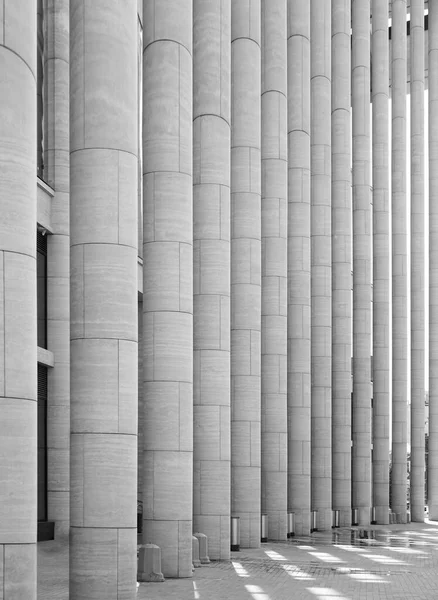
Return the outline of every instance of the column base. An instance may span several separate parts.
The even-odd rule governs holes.
[[[375,506],[375,516],[376,524],[384,525],[388,525],[390,521],[390,510],[388,505],[383,505],[385,506]]]

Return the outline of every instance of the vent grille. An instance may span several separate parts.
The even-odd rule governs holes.
[[[43,253],[45,256],[47,253],[47,236],[43,235],[41,231],[37,231],[37,251]]]
[[[38,364],[38,403],[46,403],[47,399],[48,391],[48,370],[45,366]]]

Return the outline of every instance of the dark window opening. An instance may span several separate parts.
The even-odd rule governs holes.
[[[38,386],[37,433],[38,460],[37,467],[37,509],[38,521],[47,521],[47,367],[38,364]]]
[[[37,337],[38,347],[47,348],[47,237],[42,232],[38,231],[37,234]]]

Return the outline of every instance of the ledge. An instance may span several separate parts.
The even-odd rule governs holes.
[[[41,228],[47,232],[52,233],[53,231],[51,223],[51,205],[55,192],[49,185],[39,178],[37,176],[37,222]]]
[[[54,367],[54,356],[53,352],[50,351],[41,347],[37,347],[37,362],[48,367]]]

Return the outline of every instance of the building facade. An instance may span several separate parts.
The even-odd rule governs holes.
[[[0,527],[0,597],[36,599],[36,542],[54,537],[70,545],[70,597],[75,600],[135,598],[138,540],[160,546],[165,577],[192,576],[192,534],[207,535],[210,560],[229,560],[231,519],[238,518],[242,548],[260,545],[262,514],[271,540],[333,527],[423,521],[425,498],[425,396],[429,397],[428,496],[430,518],[438,519],[438,6],[423,0],[87,0],[4,0],[0,13]]]

